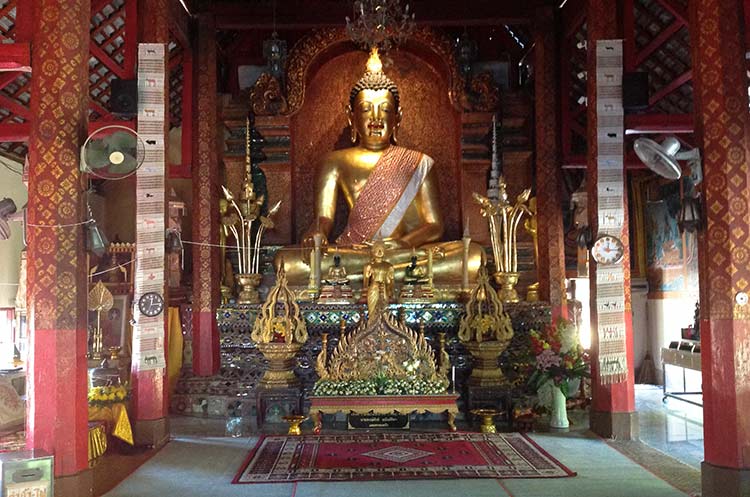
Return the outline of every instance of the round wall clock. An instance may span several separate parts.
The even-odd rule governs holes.
[[[620,262],[624,255],[624,247],[622,241],[615,236],[607,235],[602,235],[594,243],[591,249],[591,253],[593,258],[597,264],[605,265],[616,264]]]
[[[164,299],[158,292],[148,292],[141,296],[138,302],[139,311],[145,316],[152,317],[159,315],[164,309]]]

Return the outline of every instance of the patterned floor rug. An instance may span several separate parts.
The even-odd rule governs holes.
[[[513,478],[556,478],[576,475],[525,435],[518,433],[484,434],[478,433],[382,433],[378,434],[347,434],[293,437],[287,436],[263,436],[244,462],[233,483],[265,483],[305,481],[383,480],[398,479]]]

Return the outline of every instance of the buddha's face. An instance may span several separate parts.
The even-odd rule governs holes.
[[[400,114],[397,108],[394,96],[386,89],[378,90],[364,89],[357,94],[354,103],[354,107],[350,112],[350,120],[360,138],[360,145],[370,150],[381,150],[387,147],[390,143],[391,136],[400,123]]]

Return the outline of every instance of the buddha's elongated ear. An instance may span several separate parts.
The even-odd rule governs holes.
[[[356,143],[357,139],[357,132],[355,124],[354,126],[353,110],[351,105],[347,105],[346,108],[347,119],[350,129],[350,137],[352,144]]]
[[[402,120],[403,115],[403,111],[401,106],[399,106],[395,124],[391,135],[392,140],[394,144],[398,144],[398,140],[397,133]]]

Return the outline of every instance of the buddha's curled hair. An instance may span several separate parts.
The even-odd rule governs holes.
[[[367,71],[353,87],[350,94],[350,104],[353,109],[356,97],[359,92],[366,89],[374,90],[376,91],[386,89],[393,95],[397,110],[399,107],[399,94],[397,85],[382,72],[373,72]]]

